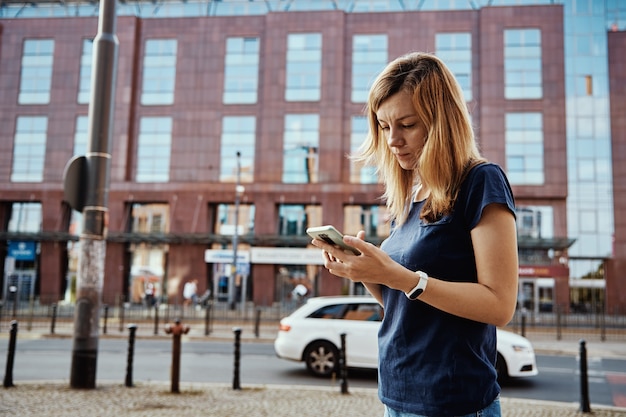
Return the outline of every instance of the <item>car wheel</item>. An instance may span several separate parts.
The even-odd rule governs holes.
[[[339,359],[339,353],[337,348],[332,343],[325,341],[315,341],[305,350],[305,361],[307,369],[312,375],[323,377],[328,377],[336,370]]]
[[[509,377],[507,364],[503,356],[499,353],[497,353],[496,367],[497,377],[497,378],[499,382],[503,382],[507,381]]]

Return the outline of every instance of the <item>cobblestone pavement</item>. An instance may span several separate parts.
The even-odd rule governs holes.
[[[116,416],[147,417],[175,416],[180,417],[194,416],[247,417],[340,417],[383,417],[383,408],[374,389],[349,389],[349,394],[341,394],[339,389],[272,385],[246,386],[237,391],[224,384],[199,384],[181,383],[179,394],[171,393],[169,384],[159,383],[142,383],[130,388],[115,383],[103,383],[93,390],[73,390],[64,382],[45,383],[31,382],[20,382],[15,387],[0,389],[0,416],[28,417],[83,417],[87,416],[102,417]],[[592,414],[579,412],[579,404],[502,398],[503,417],[569,417],[580,416],[611,417],[626,416],[626,408],[603,407],[591,405]]]

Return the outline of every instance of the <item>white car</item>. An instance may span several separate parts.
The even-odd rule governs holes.
[[[317,376],[329,376],[337,370],[341,345],[341,334],[345,334],[346,358],[346,366],[352,368],[378,368],[378,356],[377,335],[383,315],[383,309],[372,296],[332,296],[310,298],[306,303],[291,314],[281,320],[278,335],[274,343],[274,348],[278,357],[305,363],[309,372]],[[520,377],[537,375],[537,369],[534,351],[529,340],[517,334],[497,329],[497,364],[498,378],[502,381],[510,377]]]

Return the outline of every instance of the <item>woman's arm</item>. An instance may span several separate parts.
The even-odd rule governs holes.
[[[516,228],[514,216],[506,207],[500,204],[491,204],[485,207],[480,221],[471,233],[476,261],[478,283],[445,281],[430,277],[426,291],[415,302],[424,302],[448,313],[476,321],[502,326],[507,324],[513,316],[517,299],[518,263]],[[344,241],[362,251],[360,256],[348,254],[320,240],[314,240],[313,245],[324,249],[325,265],[333,275],[345,277],[364,284],[375,297],[380,296],[380,284],[406,292],[414,288],[419,280],[418,275],[394,261],[380,249],[356,237],[345,236]]]

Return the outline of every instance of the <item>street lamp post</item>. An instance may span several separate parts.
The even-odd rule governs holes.
[[[235,310],[236,298],[235,290],[236,292],[237,262],[238,237],[239,215],[240,198],[244,191],[244,187],[240,183],[241,166],[240,161],[241,154],[238,150],[235,157],[237,157],[236,161],[237,165],[236,176],[235,201],[234,228],[232,241],[233,253],[233,260],[231,268],[231,275],[229,281],[228,300],[231,310]]]

